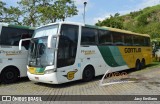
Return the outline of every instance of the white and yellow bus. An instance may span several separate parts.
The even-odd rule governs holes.
[[[21,51],[18,50],[19,46],[19,43],[20,39],[31,38],[34,31],[34,29],[30,27],[25,26],[13,25],[5,23],[0,23],[0,81],[2,81],[4,83],[12,83],[16,81],[20,77],[26,77],[27,75],[27,71],[26,64],[27,66],[28,49],[30,41],[26,41],[21,45],[23,46]]]
[[[151,63],[152,52],[150,44],[150,39],[149,35],[135,33],[128,31],[106,27],[99,27],[77,23],[67,22],[61,22],[57,23],[49,24],[36,29],[33,37],[31,40],[31,44],[29,50],[28,69],[27,73],[30,80],[40,82],[46,83],[57,84],[83,79],[85,81],[90,81],[94,77],[99,75],[103,75],[109,68],[111,73],[112,72],[128,69],[135,68],[137,71],[146,65]],[[22,41],[21,39],[19,46],[21,46]]]

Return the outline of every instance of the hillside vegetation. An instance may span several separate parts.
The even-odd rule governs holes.
[[[145,34],[149,34],[151,37],[152,38],[156,38],[160,37],[160,5],[158,5],[154,6],[145,8],[142,10],[137,11],[133,12],[131,12],[128,14],[120,16],[120,15],[121,14],[117,13],[113,16],[109,17],[111,18],[106,18],[106,19],[102,21],[97,21],[99,22],[95,24],[98,26],[107,26],[115,28],[123,29],[131,31]]]

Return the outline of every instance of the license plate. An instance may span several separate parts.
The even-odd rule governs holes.
[[[36,80],[39,80],[39,77],[35,77]]]

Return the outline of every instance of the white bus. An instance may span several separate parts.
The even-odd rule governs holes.
[[[34,29],[26,26],[12,25],[10,25],[6,23],[0,23],[0,81],[3,83],[12,83],[16,81],[20,77],[26,77],[27,75],[27,70],[26,66],[27,64],[28,50],[27,52],[29,45],[30,41],[26,41],[22,44],[23,46],[21,51],[20,52],[18,47],[20,39],[29,38],[31,38],[34,31]]]
[[[150,39],[149,35],[133,33],[133,32],[116,29],[106,27],[106,28],[99,27],[77,23],[67,22],[61,22],[57,23],[50,24],[37,28],[34,33],[30,46],[29,50],[28,69],[27,74],[30,80],[40,82],[46,83],[57,84],[83,79],[85,81],[91,80],[94,76],[103,75],[109,68],[111,73],[112,72],[123,70],[131,68],[140,69],[146,65],[151,63],[152,50],[150,44]],[[21,50],[21,45],[23,40],[21,40],[19,44]]]

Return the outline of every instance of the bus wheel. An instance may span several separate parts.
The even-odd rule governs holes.
[[[135,69],[138,70],[142,69],[141,68],[141,64],[140,60],[137,60],[135,65]]]
[[[145,68],[145,59],[142,59],[141,66],[143,68]]]
[[[18,71],[18,69],[13,67],[9,67],[7,68],[6,68],[2,71],[1,76],[2,81],[1,79],[2,83],[3,83],[7,84],[15,82],[18,80],[18,74],[19,76]]]
[[[83,74],[83,81],[87,81],[85,82],[92,80],[95,75],[93,74],[95,74],[94,69],[92,66],[88,66],[84,69]]]

